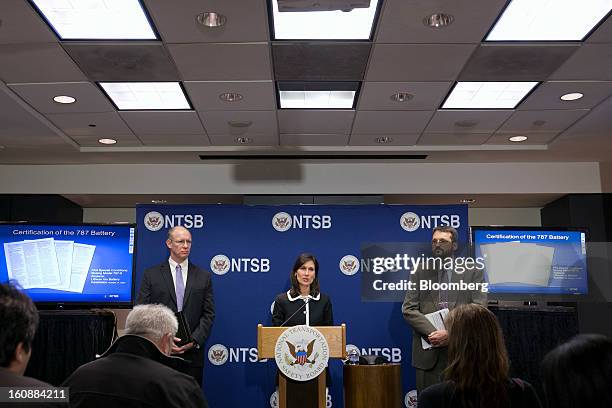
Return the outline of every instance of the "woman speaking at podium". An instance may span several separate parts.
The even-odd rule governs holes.
[[[275,300],[272,316],[272,326],[288,326],[305,325],[314,326],[333,326],[332,306],[329,296],[321,293],[318,276],[319,264],[313,254],[303,253],[297,257],[290,275],[291,287],[286,293],[279,294]],[[301,382],[287,379],[287,408],[310,408],[317,407],[317,379]],[[328,368],[326,371],[326,381],[327,387],[331,385]]]
[[[286,293],[279,294],[276,298],[273,310],[272,321],[272,326],[293,326],[298,325],[321,326],[329,326],[333,325],[332,305],[329,296],[321,293],[318,274],[319,270],[319,264],[315,256],[306,252],[297,257],[290,275],[291,287]]]

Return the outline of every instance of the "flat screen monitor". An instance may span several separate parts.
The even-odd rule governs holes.
[[[0,243],[3,257],[0,261],[0,282],[15,280],[39,307],[60,308],[131,307],[133,300],[133,285],[135,236],[135,226],[131,224],[85,224],[63,225],[20,223],[0,223]]]
[[[524,227],[472,227],[472,240],[475,258],[481,257],[485,267],[484,271],[485,279],[489,284],[489,293],[493,295],[558,295],[586,295],[588,291],[586,231],[582,230]]]

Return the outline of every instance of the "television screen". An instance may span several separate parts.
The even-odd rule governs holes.
[[[537,228],[505,227],[472,227],[472,235],[475,258],[482,257],[485,268],[485,278],[489,285],[489,293],[495,294],[587,295],[588,291],[586,235],[584,231]]]
[[[107,306],[119,307],[132,305],[135,237],[135,228],[133,224],[112,224],[53,225],[43,224],[7,223],[0,225],[0,241],[3,251],[3,258],[0,262],[0,281],[5,282],[9,280],[17,281],[22,288],[38,305],[93,307]]]

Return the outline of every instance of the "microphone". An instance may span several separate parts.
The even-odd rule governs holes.
[[[311,298],[305,298],[304,300],[304,304],[297,309],[293,314],[282,323],[279,327],[282,327],[290,320],[301,310],[309,303],[310,299]]]

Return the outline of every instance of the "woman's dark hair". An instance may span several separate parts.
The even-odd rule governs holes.
[[[612,340],[604,335],[594,334],[585,334],[576,336],[567,342],[558,346],[546,355],[542,364],[542,373],[544,389],[548,407],[561,408],[571,408],[580,406],[589,407],[612,407]]]
[[[445,371],[446,378],[454,383],[456,391],[456,395],[465,407],[504,407],[509,405],[508,387],[509,383],[509,362],[501,328],[494,314],[484,307],[476,304],[459,305],[449,313],[446,324],[449,338],[448,353],[449,364]]]
[[[319,294],[320,290],[319,280],[318,278],[319,264],[315,256],[309,253],[301,253],[297,258],[290,274],[291,286],[290,293],[293,297],[301,295],[299,284],[296,275],[296,273],[300,267],[306,263],[306,262],[311,261],[314,263],[315,271],[315,277],[310,287],[310,295],[315,296]]]
[[[14,358],[16,349],[18,344],[22,342],[25,352],[29,351],[37,328],[39,319],[37,310],[30,298],[18,289],[17,285],[13,282],[0,284],[0,367],[8,367]]]

